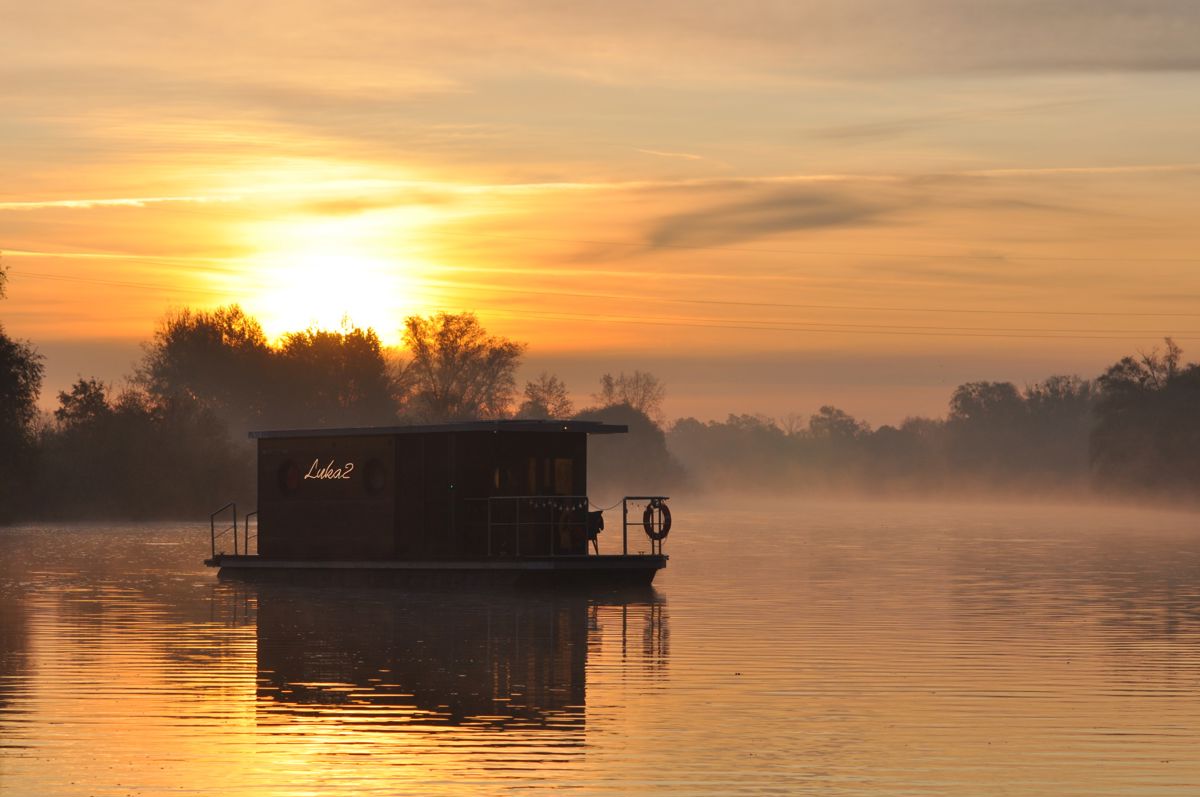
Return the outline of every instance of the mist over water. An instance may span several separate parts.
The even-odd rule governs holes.
[[[1193,513],[1056,505],[761,500],[728,496],[704,502],[676,499],[669,565],[650,592],[628,595],[469,594],[258,586],[222,582],[200,565],[209,541],[201,524],[26,526],[0,529],[0,793],[6,795],[243,794],[469,794],[555,790],[601,794],[1194,794],[1200,786],[1194,731],[1200,724],[1200,525]]]

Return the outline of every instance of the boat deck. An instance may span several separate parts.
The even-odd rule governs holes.
[[[220,568],[218,577],[254,580],[353,583],[417,584],[431,586],[456,586],[468,583],[491,585],[539,586],[649,585],[658,571],[666,566],[668,556],[661,554],[557,556],[502,559],[403,561],[338,561],[269,559],[256,556],[218,554],[205,562],[206,566]]]

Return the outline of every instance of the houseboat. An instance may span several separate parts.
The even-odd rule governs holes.
[[[220,576],[276,580],[314,580],[347,583],[380,582],[436,586],[480,583],[506,585],[648,585],[669,560],[662,548],[672,524],[666,496],[627,496],[608,509],[621,512],[616,532],[601,536],[605,519],[587,497],[587,436],[626,433],[627,426],[585,421],[512,420],[386,427],[263,431],[250,433],[257,442],[257,507],[239,527],[236,505],[228,504],[210,516],[211,556],[204,564],[218,568]]]

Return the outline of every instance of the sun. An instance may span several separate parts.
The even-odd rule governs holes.
[[[394,265],[353,252],[339,251],[313,251],[293,254],[282,261],[264,265],[260,271],[262,290],[246,304],[255,312],[269,337],[276,339],[285,333],[310,328],[337,329],[347,322],[363,327],[372,326],[388,344],[395,344],[395,331],[401,327],[405,300],[411,293],[403,273]]]
[[[260,321],[268,337],[275,341],[286,333],[310,328],[341,329],[346,323],[375,329],[385,345],[398,345],[404,317],[421,308],[417,277],[422,270],[420,263],[397,256],[383,230],[363,219],[308,219],[265,226],[258,235],[263,244],[244,280],[245,297],[241,303]]]

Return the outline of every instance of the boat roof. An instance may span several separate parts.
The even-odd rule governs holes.
[[[333,428],[320,428],[249,431],[250,438],[287,438],[386,435],[473,432],[488,432],[499,433],[558,432],[600,434],[628,433],[628,425],[611,424],[594,421],[564,420],[493,420],[489,421],[470,421],[440,424]]]

